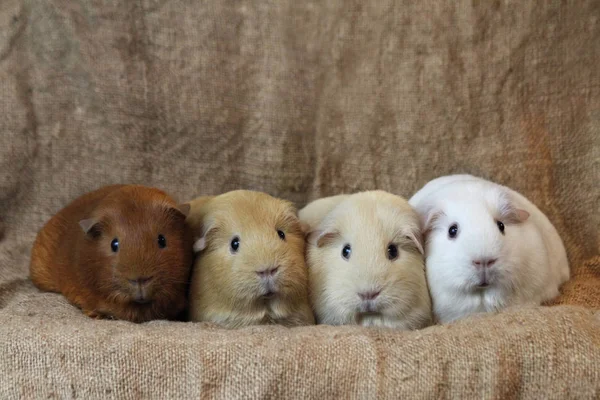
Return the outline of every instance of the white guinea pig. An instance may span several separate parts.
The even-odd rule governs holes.
[[[512,305],[539,304],[558,296],[560,285],[569,279],[569,266],[563,243],[555,228],[544,214],[522,195],[506,187],[469,175],[453,175],[433,179],[408,201],[421,216],[426,242],[426,271],[436,320],[444,324],[459,319],[473,313],[496,311]]]
[[[369,191],[350,195],[344,195],[318,200],[310,204],[299,212],[300,220],[309,227],[307,258],[309,277],[310,297],[319,323],[335,325],[352,324],[393,327],[407,330],[422,328],[432,323],[431,302],[426,283],[421,233],[418,215],[403,198],[381,191]]]

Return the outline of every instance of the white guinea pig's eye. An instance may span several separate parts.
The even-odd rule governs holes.
[[[351,252],[351,246],[348,244],[346,244],[343,248],[341,253],[343,258],[347,260],[350,258]]]
[[[502,223],[504,222],[498,221],[497,220],[497,225],[501,233],[504,234],[505,228],[504,224]]]
[[[387,256],[389,260],[395,260],[398,256],[398,247],[394,244],[390,244],[387,249]]]
[[[458,228],[457,224],[452,224],[449,228],[448,232],[449,238],[453,239],[457,237],[458,232]]]
[[[230,244],[231,251],[232,253],[236,253],[238,251],[240,244],[240,240],[237,236],[233,238]]]

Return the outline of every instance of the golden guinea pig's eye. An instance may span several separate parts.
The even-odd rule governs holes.
[[[281,230],[277,230],[278,235],[281,240],[285,240],[286,237],[284,232]]]
[[[231,251],[232,253],[236,253],[238,251],[240,244],[240,240],[237,236],[233,238],[230,244]]]

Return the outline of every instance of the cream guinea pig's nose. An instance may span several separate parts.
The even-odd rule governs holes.
[[[381,292],[381,290],[375,290],[377,291],[359,292],[358,295],[362,300],[372,300],[378,297]]]

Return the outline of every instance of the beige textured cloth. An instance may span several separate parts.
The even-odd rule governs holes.
[[[599,398],[600,389],[600,8],[597,0],[572,2],[544,1],[308,1],[286,0],[199,1],[1,0],[0,9],[0,398],[410,398]],[[203,324],[158,321],[142,325],[87,319],[60,296],[38,292],[27,278],[29,254],[36,232],[51,215],[80,194],[109,183],[137,183],[161,187],[182,200],[239,188],[260,190],[295,201],[299,207],[320,196],[378,188],[409,197],[428,180],[446,173],[470,172],[515,188],[536,203],[550,218],[565,240],[573,276],[554,306],[514,310],[414,332],[327,326],[301,328],[257,327],[232,332]]]

